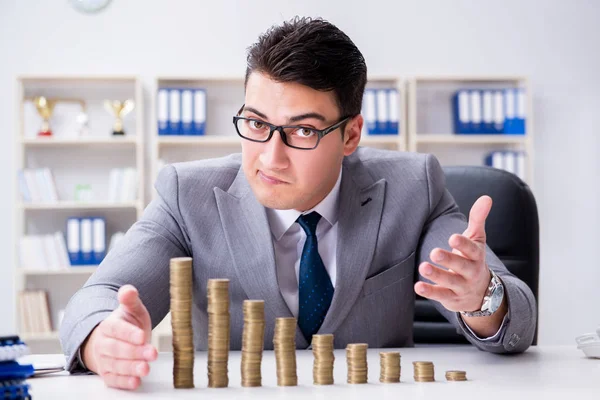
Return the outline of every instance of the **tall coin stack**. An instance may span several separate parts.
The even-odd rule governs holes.
[[[244,323],[242,339],[241,372],[242,382],[242,386],[247,387],[256,387],[261,386],[261,365],[264,340],[265,321],[264,308],[264,300],[245,300],[243,304]]]
[[[209,318],[208,337],[208,386],[213,388],[228,387],[228,355],[230,344],[230,325],[229,302],[229,279],[209,279],[207,288],[208,294],[208,314]]]
[[[314,357],[313,376],[314,384],[321,385],[331,385],[334,383],[333,370],[335,360],[333,351],[334,349],[334,338],[333,334],[321,334],[312,336],[312,348]]]
[[[380,352],[380,382],[385,383],[395,383],[400,382],[400,375],[401,371],[400,362],[401,357],[399,352]]]
[[[365,343],[357,343],[355,344],[347,344],[346,351],[348,372],[347,379],[347,383],[352,384],[362,384],[367,383],[368,379],[367,350],[369,346]]]
[[[434,382],[434,366],[432,362],[426,361],[413,361],[414,369],[414,380],[417,382]]]
[[[296,360],[295,345],[295,337],[297,321],[296,318],[291,317],[289,318],[276,318],[275,325],[275,329],[273,342],[276,360],[277,376],[278,386],[297,386]]]
[[[450,381],[465,381],[467,380],[466,375],[466,371],[446,371],[445,375],[447,380]]]
[[[174,363],[173,366],[173,382],[175,388],[194,388],[193,370],[194,364],[194,351],[191,307],[192,301],[192,258],[186,257],[170,259],[170,301],[172,332],[172,339]]]

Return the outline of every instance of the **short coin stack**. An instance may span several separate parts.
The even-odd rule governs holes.
[[[265,317],[264,310],[264,300],[245,300],[243,304],[244,324],[242,338],[241,373],[242,386],[247,387],[257,387],[262,385],[261,376],[261,367],[262,355],[264,344]]]
[[[295,337],[297,322],[296,318],[276,318],[275,325],[275,329],[273,341],[276,360],[278,386],[297,386],[297,381],[295,343]]]
[[[413,361],[414,369],[414,380],[417,382],[434,382],[434,366],[432,362],[426,361]]]
[[[363,384],[368,382],[368,375],[367,354],[368,344],[364,343],[356,343],[354,344],[347,344],[346,351],[348,372],[347,379],[347,383],[352,384]]]
[[[320,334],[312,336],[312,348],[314,357],[313,376],[314,384],[321,385],[331,385],[334,383],[333,370],[335,360],[333,351],[334,349],[334,338],[333,334]]]
[[[380,352],[380,382],[385,383],[395,383],[400,382],[400,375],[401,371],[400,362],[401,357],[399,352]]]
[[[228,355],[230,344],[230,325],[229,302],[229,279],[209,279],[207,288],[208,292],[208,315],[209,319],[208,336],[208,386],[213,388],[228,387]]]
[[[465,381],[467,380],[466,375],[466,371],[456,371],[452,370],[454,371],[446,371],[446,379],[449,381]]]
[[[175,388],[194,388],[194,382],[193,378],[194,356],[192,318],[191,308],[192,302],[192,258],[186,257],[170,259],[170,301],[172,332],[172,339],[174,363],[173,368],[173,382]]]

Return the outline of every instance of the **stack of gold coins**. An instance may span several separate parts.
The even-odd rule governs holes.
[[[212,388],[228,387],[228,355],[230,344],[230,325],[229,302],[229,279],[210,279],[208,282],[208,315],[209,319],[208,336],[208,386]]]
[[[275,329],[273,342],[276,360],[277,376],[278,386],[297,386],[296,358],[295,347],[295,337],[297,321],[296,318],[276,318],[275,325]]]
[[[364,343],[357,343],[355,344],[347,344],[346,351],[348,372],[347,379],[347,383],[352,384],[363,384],[368,382],[368,375],[367,354],[368,344]]]
[[[335,360],[333,351],[334,349],[334,338],[333,334],[321,334],[312,336],[312,348],[314,357],[313,376],[314,384],[321,385],[331,385],[334,383],[333,370]]]
[[[172,339],[174,363],[173,368],[173,382],[175,388],[194,388],[193,370],[194,364],[194,351],[191,306],[192,308],[192,258],[186,257],[172,258],[170,261],[170,302],[172,333]]]
[[[417,382],[434,382],[434,366],[432,362],[426,361],[413,361],[414,369],[414,380]]]
[[[466,381],[467,379],[466,375],[466,371],[460,371],[452,370],[450,371],[446,371],[446,379],[449,381]]]
[[[241,372],[242,386],[247,387],[254,387],[261,386],[261,365],[264,340],[265,321],[264,308],[264,300],[245,300],[243,304],[244,323],[242,339]]]
[[[385,383],[395,383],[400,382],[400,375],[401,371],[400,362],[401,357],[399,352],[380,352],[380,382]]]

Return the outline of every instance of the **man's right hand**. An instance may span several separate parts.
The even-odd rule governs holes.
[[[152,326],[149,314],[139,297],[137,289],[131,285],[124,285],[119,290],[118,295],[119,307],[94,329],[82,346],[81,356],[86,367],[101,376],[107,386],[116,388],[134,390],[141,384],[141,377],[148,375],[150,368],[148,362],[157,359],[157,350],[150,344]]]

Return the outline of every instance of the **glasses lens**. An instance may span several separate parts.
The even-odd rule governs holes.
[[[248,139],[252,140],[263,141],[267,140],[270,130],[269,126],[262,122],[254,120],[238,119],[236,123],[237,129],[241,136]]]
[[[317,132],[307,127],[287,127],[283,129],[286,136],[288,145],[298,148],[306,149],[310,149],[315,148],[319,140],[319,136]]]

